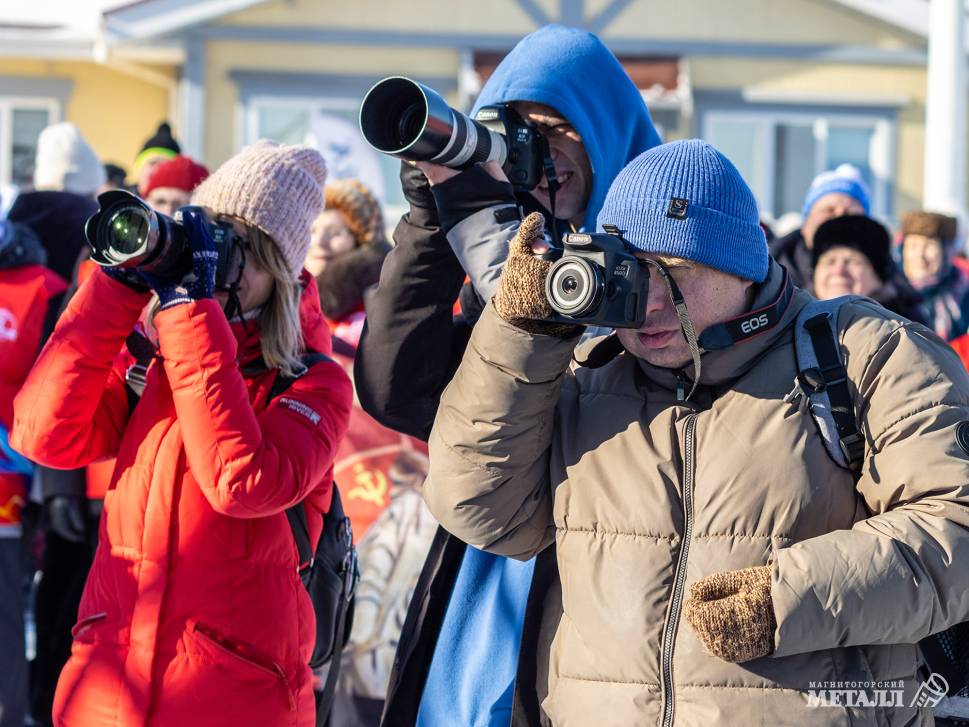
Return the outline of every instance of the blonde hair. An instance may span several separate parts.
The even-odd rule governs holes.
[[[263,359],[268,368],[278,368],[284,375],[292,377],[300,374],[305,370],[300,358],[305,349],[299,313],[299,305],[302,288],[299,281],[293,279],[289,265],[273,238],[261,229],[247,226],[249,233],[250,253],[258,265],[271,274],[275,283],[269,299],[263,307],[259,316],[261,335],[261,350]]]
[[[278,368],[282,374],[291,377],[299,376],[305,369],[301,359],[305,347],[299,313],[299,305],[302,289],[299,281],[293,279],[289,266],[277,245],[270,235],[238,218],[234,218],[247,227],[247,264],[256,263],[273,277],[274,285],[269,298],[258,315],[261,353],[264,362],[268,369]],[[158,298],[154,295],[147,309],[146,319],[149,334],[155,338],[154,319],[160,305]]]

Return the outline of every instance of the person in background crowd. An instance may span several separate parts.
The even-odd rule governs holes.
[[[155,165],[142,191],[142,197],[150,206],[159,212],[170,217],[181,207],[189,204],[192,191],[210,175],[206,167],[185,156],[178,156],[172,159],[162,161]]]
[[[361,333],[364,316],[364,292],[377,283],[384,259],[391,248],[387,240],[379,203],[368,188],[357,180],[341,179],[329,183],[325,189],[326,210],[313,222],[311,243],[305,265],[307,271],[316,278],[321,297],[321,307],[335,335],[356,348]],[[352,326],[352,331],[343,331]]]
[[[399,634],[417,578],[437,526],[420,497],[420,487],[427,472],[426,443],[382,426],[355,403],[346,435],[341,444],[334,465],[334,480],[339,484],[345,512],[351,520],[358,550],[361,573],[350,641],[344,651],[341,680],[328,727],[366,727],[379,724]],[[333,355],[351,377],[365,316],[363,299],[365,291],[377,282],[383,260],[390,249],[378,200],[360,181],[340,178],[325,186],[326,209],[314,222],[305,268],[316,277],[321,307],[333,334]]]
[[[145,141],[140,152],[135,159],[132,171],[136,181],[136,192],[144,198],[144,190],[155,166],[166,160],[173,159],[181,153],[180,146],[173,136],[170,124],[166,121],[160,124],[154,135]]]
[[[42,574],[35,596],[36,655],[30,667],[30,710],[39,726],[49,724],[56,680],[69,652],[69,631],[76,618],[80,590],[93,553],[98,511],[97,504],[85,498],[85,474],[83,469],[63,470],[39,466],[34,468],[34,493],[39,495],[42,506],[41,524],[44,534],[44,547],[41,562]],[[79,260],[87,256],[89,249],[84,233],[85,222],[98,209],[94,197],[105,181],[104,166],[74,123],[65,122],[48,126],[40,133],[35,161],[34,190],[20,193],[10,210],[8,219],[31,228],[44,247],[47,267],[62,281],[48,303],[40,340],[30,352],[31,359],[38,353],[38,346],[50,333],[74,282]]]
[[[789,397],[798,373],[793,323],[812,296],[794,287],[782,267],[770,259],[752,191],[729,160],[705,141],[686,140],[655,147],[630,163],[615,179],[598,217],[599,229],[614,224],[651,271],[643,326],[578,347],[582,327],[551,321],[544,283],[551,264],[531,254],[544,228],[537,213],[521,224],[495,295],[476,325],[459,368],[443,395],[429,443],[430,473],[422,491],[431,510],[449,530],[478,548],[525,560],[556,542],[564,608],[555,629],[545,710],[552,725],[924,725],[933,724],[931,708],[915,700],[926,686],[916,643],[969,617],[969,569],[953,565],[969,557],[969,448],[961,444],[969,423],[969,377],[952,351],[934,334],[865,299],[842,305],[834,333],[845,351],[846,402],[861,431],[842,442],[858,462],[857,472],[836,464],[807,409]],[[816,702],[818,682],[856,691],[862,697]],[[876,700],[879,684],[897,682],[901,700]],[[744,331],[753,313],[767,324]]]
[[[909,211],[902,216],[900,232],[900,253],[904,274],[924,299],[930,327],[944,340],[951,341],[969,332],[969,272],[954,263],[957,234],[957,220],[953,217],[926,211]]]
[[[106,179],[99,190],[99,193],[116,189],[127,189],[125,182],[127,175],[126,170],[121,166],[111,163],[105,163],[104,167]]]
[[[98,209],[94,198],[106,178],[102,164],[77,127],[70,121],[46,127],[39,136],[35,165],[33,191],[20,193],[7,216],[12,221],[25,224],[31,228],[40,239],[47,253],[47,266],[67,282],[72,281],[76,264],[81,252],[87,248],[84,227],[85,221]]]
[[[322,208],[326,165],[316,150],[261,141],[243,149],[196,189],[192,201],[202,209],[187,210],[182,220],[192,252],[192,270],[179,281],[101,267],[78,289],[16,399],[12,446],[37,462],[68,469],[116,455],[118,462],[102,515],[98,547],[78,613],[71,658],[60,675],[54,709],[54,725],[100,727],[140,724],[242,724],[312,726],[316,718],[309,659],[314,640],[312,603],[300,580],[298,556],[285,509],[302,503],[314,549],[332,493],[332,461],[346,427],[352,398],[351,384],[338,365],[327,359],[304,365],[303,350],[331,353],[313,278],[301,273],[314,217]],[[137,405],[132,408],[118,354],[147,303],[158,346]],[[229,259],[226,281],[240,284],[216,290],[217,256],[209,219],[230,224],[241,242]],[[266,401],[278,374],[294,379],[283,396]]]
[[[811,251],[814,270],[812,282],[813,292],[818,299],[825,300],[845,295],[869,296],[890,310],[916,322],[927,323],[921,297],[902,276],[895,274],[895,265],[891,255],[891,242],[888,230],[874,219],[861,215],[847,215],[832,219],[820,225],[814,235],[814,243]]]
[[[45,266],[46,253],[40,241],[26,225],[0,219],[0,645],[0,721],[0,727],[23,727],[28,709],[28,674],[24,642],[24,583],[21,515],[27,500],[32,464],[9,447],[9,432],[13,422],[13,400],[27,375],[40,348],[50,305],[65,289],[67,283]]]
[[[868,215],[870,211],[870,193],[858,169],[849,164],[842,164],[834,170],[821,173],[812,182],[806,194],[802,210],[802,224],[799,228],[770,243],[770,254],[787,269],[795,285],[808,289],[812,279],[812,251],[816,231],[825,221],[844,215]]]
[[[511,239],[524,211],[538,211],[561,232],[594,229],[596,215],[612,179],[629,159],[661,142],[641,95],[614,55],[593,33],[551,24],[527,36],[502,60],[476,100],[476,107],[509,103],[546,137],[559,184],[553,212],[549,181],[543,177],[531,192],[516,192],[497,166],[475,166],[462,172],[435,165],[401,166],[401,181],[410,207],[395,230],[396,247],[387,255],[378,286],[367,298],[367,319],[355,368],[357,392],[363,408],[387,426],[426,440],[443,392],[453,374],[484,303],[494,295]],[[544,681],[532,676],[546,672],[550,636],[562,609],[553,550],[526,564],[479,551],[440,530],[434,540],[403,627],[383,718],[385,725],[511,724],[513,712],[538,725]],[[461,295],[461,319],[452,319],[452,307]],[[464,286],[466,272],[472,284]]]

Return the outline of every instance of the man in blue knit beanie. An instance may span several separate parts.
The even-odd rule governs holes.
[[[835,321],[812,311],[808,326],[823,326],[832,350],[834,334],[845,355],[843,365],[818,364],[817,378],[800,378],[794,343],[797,316],[812,300],[768,254],[753,195],[733,164],[705,141],[687,140],[658,146],[638,156],[614,179],[598,216],[599,227],[613,226],[652,270],[643,326],[579,345],[581,327],[551,323],[544,290],[549,264],[531,252],[544,230],[540,216],[528,216],[517,231],[496,293],[472,333],[458,371],[443,394],[429,441],[430,468],[422,496],[445,529],[476,548],[524,561],[555,543],[563,611],[556,625],[542,710],[553,725],[790,724],[932,724],[932,715],[916,697],[922,680],[915,643],[968,617],[969,569],[949,567],[956,553],[969,553],[969,444],[969,375],[941,339],[865,298],[844,302]],[[836,461],[805,405],[820,385],[857,424],[850,450],[858,468]]]
[[[835,169],[823,172],[815,177],[806,193],[801,212],[803,221],[800,227],[783,237],[770,242],[771,255],[789,270],[795,284],[809,289],[813,268],[811,251],[815,232],[825,221],[847,215],[870,215],[870,190],[858,169],[850,164],[841,164]]]

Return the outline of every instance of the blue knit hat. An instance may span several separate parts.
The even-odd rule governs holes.
[[[696,138],[664,144],[644,152],[627,165],[613,181],[598,217],[598,229],[609,223],[618,227],[631,245],[641,251],[686,259],[756,282],[762,282],[767,276],[769,261],[766,237],[759,223],[758,209],[753,194],[734,165],[710,144]]]
[[[824,172],[815,177],[806,194],[802,211],[802,217],[807,217],[814,204],[823,196],[833,193],[839,193],[847,195],[855,199],[863,207],[865,216],[870,215],[870,193],[858,169],[852,165],[847,163],[839,165],[836,169]]]

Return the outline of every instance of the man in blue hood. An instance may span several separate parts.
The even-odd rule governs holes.
[[[443,390],[452,377],[483,304],[494,295],[509,243],[524,215],[536,210],[561,232],[595,229],[595,220],[611,182],[628,161],[661,142],[640,93],[613,54],[591,33],[553,24],[526,36],[502,61],[484,87],[475,107],[508,103],[546,137],[560,187],[551,194],[545,176],[533,191],[517,194],[497,165],[479,166],[460,172],[433,164],[402,165],[401,179],[410,207],[395,230],[396,245],[384,262],[379,284],[366,300],[367,320],[356,359],[355,380],[362,407],[385,425],[426,440]],[[547,639],[561,610],[554,551],[523,564],[470,549],[441,529],[433,542],[403,627],[383,715],[383,725],[444,725],[501,726],[540,723],[548,647]],[[452,306],[460,294],[462,316],[452,320]]]

